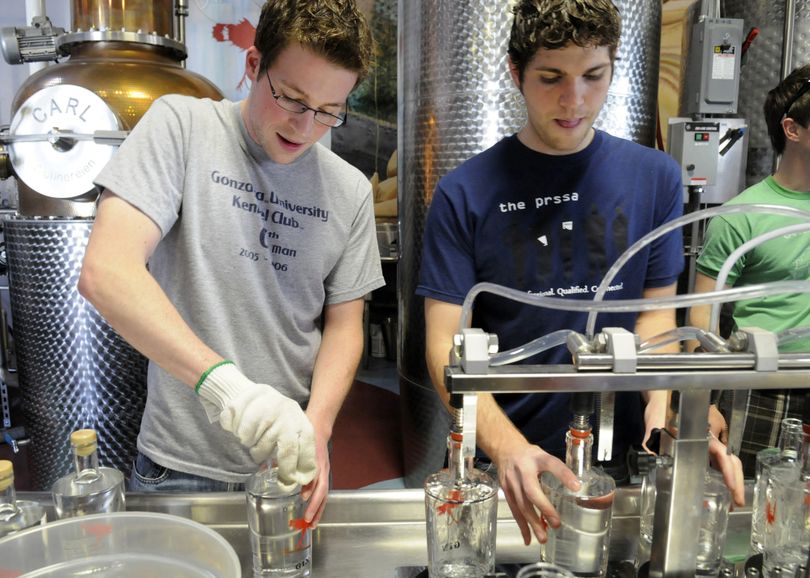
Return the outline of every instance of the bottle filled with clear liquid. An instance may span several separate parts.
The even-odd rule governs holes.
[[[272,457],[269,463],[249,478],[246,484],[247,506],[247,513],[253,559],[254,578],[305,578],[310,576],[312,564],[312,532],[309,525],[304,518],[304,503],[302,499],[300,485],[289,487],[279,483],[277,462]]]
[[[465,457],[462,450],[463,434],[455,430],[448,438],[448,467],[428,477],[424,486],[428,551],[428,570],[430,578],[482,578],[494,569],[497,520],[497,483],[491,475],[472,466],[472,455]]]
[[[581,486],[576,493],[568,489],[550,472],[544,472],[541,476],[541,487],[560,516],[561,525],[555,529],[549,527],[548,539],[542,550],[543,560],[563,567],[580,577],[605,577],[608,562],[612,508],[615,494],[615,480],[600,469],[591,467],[593,436],[587,420],[579,416],[572,423],[566,435],[566,465],[578,476]]]
[[[45,510],[39,503],[31,501],[17,500],[14,484],[13,462],[6,460],[0,460],[0,538],[17,531],[32,527],[45,523],[46,517]]]
[[[57,480],[52,487],[52,496],[57,515],[60,519],[93,514],[125,511],[125,497],[124,476],[120,471],[114,468],[99,466],[97,436],[94,429],[82,429],[71,433],[70,440],[73,456],[74,471]]]

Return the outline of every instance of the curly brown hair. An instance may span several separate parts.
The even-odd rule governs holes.
[[[259,72],[264,72],[290,43],[296,42],[337,65],[358,73],[358,84],[366,77],[372,65],[375,46],[369,26],[353,0],[267,0],[262,8],[254,42],[262,57]]]
[[[519,0],[513,9],[514,17],[509,40],[508,53],[512,63],[517,68],[521,82],[526,67],[540,48],[551,50],[563,48],[571,43],[581,47],[595,47],[608,46],[611,62],[615,59],[621,32],[621,20],[618,10],[610,0]]]
[[[785,116],[789,116],[806,129],[810,120],[810,63],[793,70],[790,74],[768,93],[763,106],[765,120],[772,145],[777,154],[783,154],[786,144],[786,138],[782,124],[782,120]]]

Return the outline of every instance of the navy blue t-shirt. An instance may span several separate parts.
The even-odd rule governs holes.
[[[590,300],[609,267],[631,244],[660,225],[682,215],[682,190],[680,166],[667,154],[596,130],[595,139],[581,152],[560,156],[546,155],[527,148],[514,134],[472,158],[442,178],[437,185],[425,225],[422,265],[417,295],[460,305],[470,288],[478,282],[490,282],[536,294]],[[474,302],[472,326],[498,335],[501,352],[560,329],[571,329],[585,334],[587,313],[552,310],[519,303],[484,292]],[[564,457],[564,435],[570,421],[569,394],[502,394],[495,398],[528,440],[559,457]],[[684,265],[681,231],[677,231],[659,239],[637,254],[616,276],[604,299],[640,298],[644,289],[668,286],[676,281]],[[640,443],[643,435],[643,405],[640,393],[617,393],[614,427],[614,457],[622,454],[631,443]],[[637,313],[612,313],[597,316],[597,331],[604,326],[634,329]],[[523,361],[532,364],[571,363],[570,356],[563,345]]]

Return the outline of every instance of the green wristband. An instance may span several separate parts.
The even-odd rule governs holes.
[[[210,374],[217,368],[223,365],[230,364],[235,365],[233,361],[226,359],[215,364],[210,367],[205,371],[203,373],[199,379],[195,387],[195,392],[199,395],[199,390],[201,386]]]

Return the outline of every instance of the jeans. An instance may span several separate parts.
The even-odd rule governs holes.
[[[127,490],[133,492],[239,492],[244,491],[244,484],[235,482],[224,482],[170,469],[158,464],[138,451],[128,484]]]

